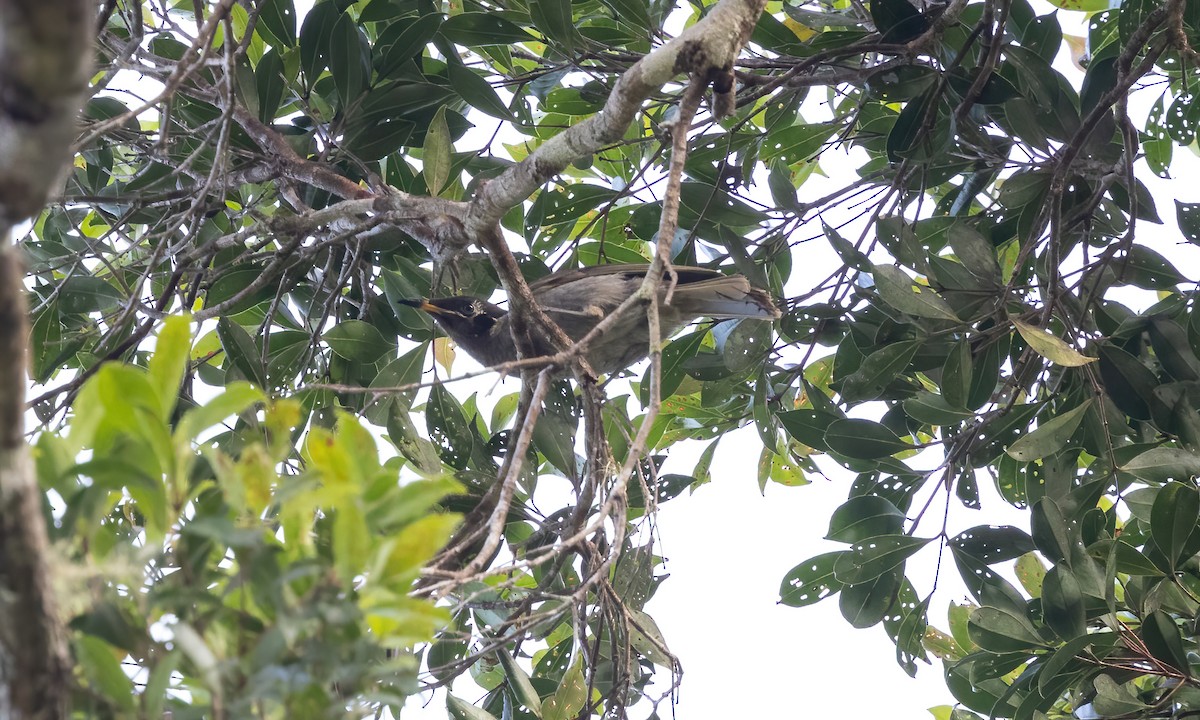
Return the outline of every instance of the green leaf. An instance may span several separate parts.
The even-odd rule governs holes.
[[[347,320],[336,325],[324,334],[324,338],[334,352],[345,359],[359,362],[372,363],[395,351],[395,345],[388,341],[375,326],[360,320]]]
[[[470,47],[506,45],[536,40],[528,32],[512,22],[493,13],[475,12],[465,12],[450,16],[441,26],[440,33],[454,43]]]
[[[867,356],[857,370],[845,379],[839,393],[845,402],[856,403],[877,399],[888,385],[907,367],[922,345],[922,341],[914,340],[888,344]]]
[[[942,376],[939,384],[944,404],[956,408],[962,408],[966,407],[970,397],[970,392],[974,376],[971,346],[969,342],[959,341],[951,348],[942,367]]]
[[[851,458],[868,459],[875,459],[893,455],[899,452],[912,449],[911,445],[901,440],[898,436],[885,426],[875,422],[863,419],[838,419],[829,424],[823,438],[830,450]]]
[[[1193,244],[1200,244],[1200,203],[1185,203],[1176,199],[1177,223],[1183,237]]]
[[[882,35],[881,42],[904,43],[916,38],[929,28],[929,21],[906,0],[871,0],[869,4],[871,16],[876,28]]]
[[[853,545],[849,551],[837,558],[834,568],[835,579],[847,585],[867,582],[898,566],[930,542],[933,538],[917,538],[905,535],[883,535]]]
[[[118,289],[101,278],[88,275],[76,275],[64,279],[59,287],[59,308],[62,313],[67,314],[86,313],[109,310],[115,307],[125,299],[124,294]]]
[[[845,584],[835,578],[833,569],[837,560],[846,551],[835,551],[816,556],[794,567],[785,575],[780,588],[780,603],[794,607],[801,607],[813,604],[840,591]]]
[[[1098,360],[1082,355],[1058,337],[1019,320],[1012,320],[1013,324],[1031,349],[1040,355],[1059,365],[1067,367],[1078,367]]]
[[[1021,529],[1011,526],[989,526],[981,525],[962,532],[950,540],[950,545],[986,564],[992,564],[1021,557],[1035,549],[1033,541],[1030,536]]]
[[[198,435],[228,417],[241,413],[257,402],[265,402],[266,396],[254,386],[245,382],[234,382],[227,385],[221,393],[201,405],[191,408],[183,415],[176,428],[176,436],[189,440],[195,440]]]
[[[486,114],[501,120],[513,120],[512,114],[488,81],[472,70],[463,65],[456,63],[451,63],[448,69],[448,76],[451,84],[464,100],[474,108]]]
[[[531,683],[529,675],[516,663],[512,656],[507,650],[502,648],[498,652],[509,686],[520,703],[537,717],[542,717],[541,699]]]
[[[963,222],[955,222],[947,228],[948,241],[956,256],[971,273],[989,286],[998,286],[1002,279],[1002,275],[995,248],[979,231]]]
[[[1017,559],[1014,568],[1014,572],[1021,585],[1032,598],[1040,598],[1045,575],[1047,571],[1035,552],[1029,552]]]
[[[1200,519],[1200,493],[1194,488],[1178,482],[1169,482],[1159,492],[1152,507],[1150,530],[1155,544],[1170,564],[1171,568],[1175,568],[1177,563],[1186,559],[1185,551]]]
[[[1099,368],[1105,391],[1119,409],[1135,419],[1147,420],[1151,417],[1149,404],[1155,387],[1159,384],[1153,373],[1136,357],[1120,348],[1107,344],[1100,347]]]
[[[660,667],[665,668],[673,668],[675,664],[671,656],[665,651],[666,645],[664,637],[651,616],[642,611],[630,608],[629,612],[630,626],[630,643],[638,653]],[[560,686],[560,692],[564,687]]]
[[[1022,462],[1037,460],[1063,449],[1081,422],[1085,413],[1093,405],[1090,399],[1081,405],[1055,416],[1030,433],[1022,436],[1005,450],[1011,457]]]
[[[291,47],[296,43],[296,10],[291,0],[268,0],[259,7],[257,31],[265,31],[270,37],[271,43],[276,46]]]
[[[438,384],[431,389],[425,415],[430,439],[439,448],[442,459],[448,464],[459,469],[465,469],[470,461],[474,452],[477,433],[472,425],[468,424],[461,405],[442,385]]]
[[[786,431],[799,442],[820,451],[828,451],[829,448],[825,441],[825,433],[831,422],[836,421],[840,416],[818,410],[796,410],[782,413],[777,416]]]
[[[1083,651],[1091,646],[1099,648],[1111,647],[1118,637],[1116,633],[1108,632],[1100,632],[1075,637],[1067,641],[1050,655],[1038,677],[1038,683],[1039,689],[1045,689],[1053,678],[1063,672]],[[1102,655],[1097,651],[1095,655]]]
[[[1178,671],[1190,676],[1191,672],[1187,654],[1184,647],[1180,630],[1174,619],[1160,610],[1155,610],[1144,618],[1140,633],[1147,648],[1154,657]]]
[[[916,395],[903,401],[902,406],[905,413],[913,419],[921,423],[940,427],[957,425],[965,420],[975,417],[975,413],[950,405],[944,397],[927,391],[922,391]]]
[[[352,500],[339,506],[333,520],[333,550],[334,564],[343,587],[352,587],[363,568],[372,544],[361,506]]]
[[[1126,685],[1118,684],[1109,674],[1100,674],[1092,681],[1096,691],[1096,696],[1093,702],[1094,709],[1102,716],[1112,717],[1137,714],[1150,707],[1137,699],[1133,689]]]
[[[191,339],[190,318],[185,316],[172,316],[167,318],[156,340],[155,351],[148,364],[147,377],[157,393],[160,400],[161,418],[168,419],[179,395],[180,386],[186,370],[191,348]]]
[[[559,43],[569,50],[573,49],[577,40],[577,32],[573,18],[570,0],[532,0],[529,4],[531,17],[536,28],[540,31],[549,39]]]
[[[300,50],[301,66],[310,87],[315,83],[322,70],[326,67],[334,27],[341,18],[337,3],[319,3],[314,5],[305,17],[300,31]]]
[[[888,500],[878,496],[866,495],[851,498],[834,511],[831,517],[827,539],[847,543],[865,541],[875,536],[898,534],[902,529],[905,515]]]
[[[149,677],[141,694],[144,717],[161,717],[163,705],[172,675],[178,668],[182,653],[179,649],[174,649],[168,652],[161,654],[157,662],[153,664]]]
[[[1170,480],[1186,480],[1200,475],[1200,455],[1181,448],[1167,447],[1157,447],[1139,454],[1118,469],[1142,479],[1157,482],[1166,482]]]
[[[861,629],[873,626],[882,621],[892,605],[897,592],[901,584],[902,572],[901,568],[894,568],[872,579],[844,587],[839,596],[839,609],[845,619],[852,627]]]
[[[1171,290],[1179,284],[1192,282],[1181,273],[1161,254],[1143,245],[1132,245],[1125,257],[1115,260],[1121,268],[1120,277],[1129,279],[1129,284],[1148,290]]]
[[[434,38],[442,24],[443,18],[440,13],[429,13],[414,20],[398,22],[389,25],[380,35],[375,45],[376,49],[382,52],[382,61],[379,66],[379,76],[388,77],[416,57],[420,56],[429,42]]]
[[[218,321],[217,334],[228,361],[235,368],[248,380],[262,387],[267,387],[266,372],[261,359],[261,355],[254,341],[244,328],[227,317],[223,317]]]
[[[76,638],[75,643],[81,668],[94,690],[119,709],[131,713],[135,708],[132,683],[121,668],[120,656],[125,654],[97,637],[85,635]]]
[[[903,270],[895,266],[875,264],[873,276],[881,299],[893,308],[912,316],[943,320],[958,321],[958,317],[947,303],[930,288],[922,286],[918,288],[915,283]]]
[[[1030,649],[1044,644],[1029,621],[1009,610],[996,607],[984,606],[972,611],[968,625],[968,631],[973,642],[985,650],[998,653],[1016,652]]]
[[[1155,354],[1166,371],[1178,381],[1193,381],[1200,380],[1200,361],[1190,346],[1186,330],[1176,322],[1162,317],[1156,317],[1151,320],[1149,327],[1149,334]]]
[[[490,713],[467,702],[447,692],[447,709],[451,717],[455,720],[498,720],[495,716]]]
[[[259,120],[269,124],[273,122],[283,98],[286,87],[286,82],[283,76],[285,71],[284,64],[278,52],[273,49],[265,54],[255,69],[255,84],[258,100],[259,108],[258,112]]]
[[[577,659],[564,675],[554,695],[549,698],[542,704],[542,720],[569,720],[578,714],[587,699],[588,685],[585,678],[581,659]]]
[[[363,93],[369,80],[369,47],[361,31],[348,13],[344,13],[333,26],[330,36],[328,62],[341,107],[345,109]]]
[[[696,224],[702,220],[732,228],[753,227],[766,220],[765,213],[736,198],[728,192],[703,182],[693,181],[684,181],[680,190],[681,213],[680,218],[681,227],[688,227]]]
[[[446,121],[446,106],[441,106],[436,112],[426,133],[422,154],[423,175],[430,195],[437,196],[446,185],[450,175],[452,145],[449,131]]]
[[[778,159],[787,165],[793,165],[802,161],[808,160],[817,155],[828,139],[834,134],[838,126],[830,122],[820,124],[802,124],[786,126],[771,130],[765,138],[761,152],[762,160],[768,162]]]
[[[1072,544],[1067,521],[1057,503],[1051,498],[1043,497],[1034,505],[1031,517],[1031,535],[1038,550],[1052,562],[1059,562],[1070,556]]]
[[[1086,633],[1085,610],[1083,596],[1078,582],[1066,564],[1060,564],[1051,568],[1045,576],[1042,587],[1041,603],[1044,622],[1063,640],[1070,640]]]

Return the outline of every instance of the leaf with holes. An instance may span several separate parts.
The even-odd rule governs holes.
[[[892,431],[879,423],[863,419],[839,419],[829,424],[824,435],[825,444],[833,451],[851,458],[876,459],[892,455],[913,447],[902,440]]]
[[[834,566],[834,574],[836,579],[846,584],[857,584],[867,582],[900,565],[930,542],[933,538],[920,538],[904,535],[885,535],[875,537],[852,546],[850,550],[838,558]]]
[[[1013,324],[1021,336],[1035,352],[1057,364],[1068,367],[1078,367],[1095,361],[1098,359],[1085,356],[1069,346],[1066,342],[1054,335],[1041,329],[1018,320],[1012,320]]]
[[[849,543],[864,541],[872,537],[899,533],[902,529],[905,515],[894,504],[882,497],[871,495],[850,498],[832,513],[826,539]]]
[[[873,275],[878,292],[882,300],[895,309],[913,316],[942,320],[958,321],[958,317],[947,302],[928,287],[917,287],[913,279],[898,267],[878,264],[874,266]]]
[[[1019,438],[1005,451],[1013,458],[1022,462],[1037,460],[1061,450],[1070,439],[1082,421],[1084,415],[1093,403],[1090,399],[1077,407],[1060,414],[1041,424],[1032,432]]]
[[[840,591],[845,585],[834,577],[834,566],[838,558],[844,555],[847,551],[835,551],[816,556],[796,566],[785,575],[780,588],[780,603],[794,607],[800,607],[813,604]]]

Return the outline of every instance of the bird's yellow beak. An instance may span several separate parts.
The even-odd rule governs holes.
[[[440,307],[429,302],[427,299],[422,298],[420,299],[402,299],[398,301],[401,304],[416,308],[435,316],[442,315],[446,315],[447,311]]]

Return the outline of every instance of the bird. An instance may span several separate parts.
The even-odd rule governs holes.
[[[555,272],[530,284],[530,289],[539,306],[573,340],[578,341],[638,290],[651,266],[647,264],[608,264]],[[743,275],[727,275],[717,270],[688,266],[675,266],[676,283],[667,305],[669,277],[665,270],[660,292],[660,332],[663,339],[697,318],[775,320],[781,314],[767,291],[754,287]],[[406,299],[399,302],[428,312],[453,341],[486,368],[518,359],[508,310],[483,299],[467,295],[430,299]],[[608,333],[592,342],[584,356],[597,374],[611,374],[626,368],[649,355],[649,323],[645,311],[634,310],[616,323]],[[535,338],[536,357],[553,355],[555,349]]]

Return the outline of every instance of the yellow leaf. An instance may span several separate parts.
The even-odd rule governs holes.
[[[783,19],[783,24],[787,27],[802,41],[806,41],[818,34],[817,31],[801,23],[790,17]]]
[[[1032,349],[1039,354],[1057,364],[1068,367],[1078,367],[1096,361],[1098,358],[1086,357],[1071,347],[1063,340],[1052,334],[1041,329],[1018,320],[1013,320],[1014,326]]]
[[[450,373],[453,364],[456,357],[454,347],[448,337],[442,336],[434,339],[433,344],[433,348],[434,358],[437,363],[442,366],[447,373]]]

